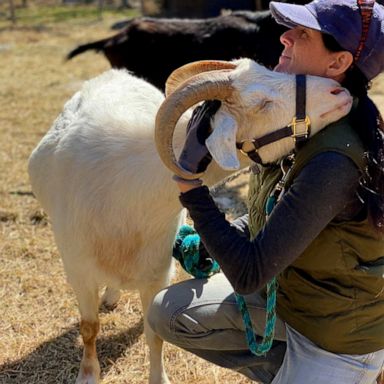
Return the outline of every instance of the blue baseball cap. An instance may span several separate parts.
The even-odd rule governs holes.
[[[363,24],[360,9],[356,0],[315,0],[305,5],[283,3],[272,1],[270,4],[270,10],[276,22],[290,28],[293,28],[300,25],[309,28],[331,35],[344,50],[351,52],[354,57],[359,49],[363,28]],[[366,40],[354,64],[362,71],[368,80],[371,80],[384,70],[384,7],[375,2]]]

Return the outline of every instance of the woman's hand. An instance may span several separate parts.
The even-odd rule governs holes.
[[[211,132],[210,120],[220,107],[221,102],[217,100],[210,100],[204,102],[202,105],[195,108],[187,127],[187,131],[186,140],[178,161],[181,167],[188,171],[195,174],[198,173],[205,172],[212,159],[212,158],[205,144],[205,141]],[[198,187],[202,185],[202,181],[198,179],[194,180],[187,180],[175,175],[173,178],[177,183],[181,192],[186,192],[191,189]]]

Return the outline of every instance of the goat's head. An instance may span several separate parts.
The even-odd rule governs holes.
[[[176,123],[182,114],[193,105],[204,100],[217,99],[223,102],[213,119],[212,124],[213,131],[205,143],[215,161],[223,168],[229,170],[238,169],[240,165],[237,155],[236,142],[257,138],[288,125],[295,115],[295,76],[271,71],[249,59],[242,59],[231,62],[213,62],[205,61],[188,64],[174,71],[167,81],[166,89],[167,97],[157,113],[155,139],[159,153],[165,165],[180,176],[189,179],[199,178],[201,174],[191,174],[179,166],[173,153],[172,138]],[[352,105],[352,96],[334,80],[313,76],[307,76],[307,86],[306,109],[311,121],[311,136],[330,123],[339,119],[348,113]],[[293,137],[287,137],[259,149],[258,153],[263,163],[272,162],[289,153],[294,147],[295,143]]]

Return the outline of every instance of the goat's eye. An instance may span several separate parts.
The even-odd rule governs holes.
[[[263,100],[260,105],[260,110],[262,110],[267,108],[271,106],[272,105],[272,101],[270,100]]]

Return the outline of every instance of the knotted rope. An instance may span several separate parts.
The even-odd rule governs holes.
[[[173,247],[173,257],[178,260],[184,270],[196,278],[200,279],[207,278],[220,271],[220,268],[217,262],[211,258],[201,257],[199,248],[200,246],[200,237],[194,229],[188,225],[182,225],[179,230]]]

